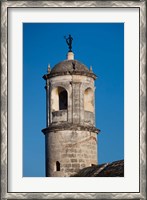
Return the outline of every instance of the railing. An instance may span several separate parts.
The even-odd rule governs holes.
[[[94,113],[89,111],[84,111],[84,122],[88,125],[94,125]]]
[[[52,112],[52,123],[57,122],[63,122],[67,121],[67,110],[58,110],[60,111],[56,111]]]

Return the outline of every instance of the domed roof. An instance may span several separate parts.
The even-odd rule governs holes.
[[[92,72],[92,68],[88,69],[87,66],[86,66],[77,60],[74,60],[74,56],[73,52],[68,52],[67,56],[67,60],[62,61],[57,64],[51,69],[49,64],[48,69],[48,73],[42,77],[46,80],[49,78],[57,76],[70,75],[81,75],[91,77],[94,79],[96,79],[96,75]]]
[[[67,60],[63,61],[57,64],[52,68],[51,73],[51,74],[65,72],[70,72],[68,73],[73,72],[89,72],[89,69],[83,64],[76,60]]]

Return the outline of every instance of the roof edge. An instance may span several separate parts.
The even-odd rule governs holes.
[[[73,72],[68,71],[66,72],[57,72],[50,74],[45,74],[43,77],[44,80],[46,80],[56,76],[72,75],[80,75],[90,77],[94,79],[95,81],[97,78],[97,77],[94,73],[90,72],[82,71],[71,71]]]

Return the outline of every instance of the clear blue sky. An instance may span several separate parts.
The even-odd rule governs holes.
[[[45,81],[41,78],[47,71],[47,67],[50,62],[51,67],[59,62],[66,59],[68,48],[64,38],[65,35],[71,34],[73,38],[73,51],[75,55],[75,59],[80,61],[89,67],[92,66],[94,72],[98,77],[95,82],[96,90],[95,96],[96,98],[96,127],[100,129],[101,131],[98,136],[98,160],[99,164],[119,160],[124,158],[124,24],[122,23],[43,23],[24,23],[23,26],[23,176],[32,177],[45,177],[45,138],[41,130],[46,127],[46,110]]]

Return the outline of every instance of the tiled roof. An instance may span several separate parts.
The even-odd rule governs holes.
[[[81,169],[78,173],[73,175],[72,177],[123,177],[124,175],[124,160],[120,160],[118,161],[114,161],[116,162],[102,164],[100,165],[96,165],[88,167]]]

